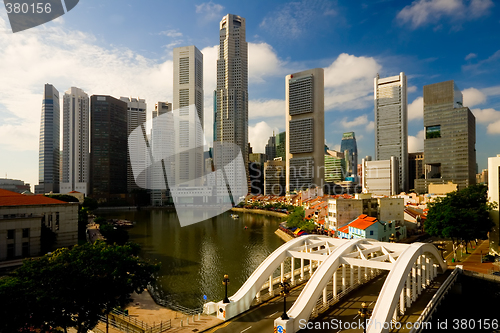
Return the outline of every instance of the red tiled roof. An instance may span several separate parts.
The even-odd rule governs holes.
[[[0,189],[0,206],[12,206],[35,205],[58,204],[67,204],[67,202],[62,201],[55,199],[43,196],[44,195],[23,195],[18,193]]]
[[[323,225],[325,224],[325,220],[323,219],[317,222],[320,224]]]
[[[339,232],[348,233],[348,225],[344,226],[338,229]]]
[[[78,191],[70,191],[72,192],[67,192],[70,193],[82,193]]]
[[[359,229],[364,230],[370,226],[377,222],[377,219],[372,217],[369,217],[363,214],[364,215],[361,215],[355,220],[348,224],[351,226],[351,227]]]

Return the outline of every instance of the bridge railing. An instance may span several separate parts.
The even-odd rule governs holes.
[[[438,290],[434,295],[431,300],[426,307],[422,312],[419,318],[414,323],[410,333],[417,333],[422,331],[426,326],[422,324],[429,320],[432,316],[441,302],[444,296],[454,284],[458,276],[462,271],[461,267],[456,267],[450,275],[444,282]]]

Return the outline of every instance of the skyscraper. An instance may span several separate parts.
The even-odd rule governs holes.
[[[127,103],[127,138],[129,137],[133,130],[145,123],[147,116],[146,111],[147,105],[144,99],[124,97],[120,97],[120,100]],[[127,159],[127,192],[130,192],[135,189],[139,188],[138,184],[144,184],[146,180],[145,181],[146,174],[142,173],[137,176],[141,178],[136,180],[134,176],[130,160],[130,149],[135,149],[134,155],[135,159],[134,163],[139,167],[139,164],[143,165],[143,168],[146,168],[146,151],[139,151],[139,144],[133,140],[128,140]],[[139,158],[139,154],[141,154],[141,158]]]
[[[426,193],[429,183],[443,183],[452,182],[458,185],[459,190],[475,183],[476,174],[475,127],[475,118],[468,107],[464,107],[462,94],[455,83],[451,80],[424,86],[424,126],[425,130],[424,149],[424,169],[425,179],[415,179],[415,190]]]
[[[92,95],[90,98],[91,119],[90,140],[91,151],[90,156],[90,193],[95,198],[102,201],[113,199],[123,198],[127,190],[127,103],[118,99],[109,96],[101,95]]]
[[[59,170],[60,166],[60,111],[59,92],[52,84],[45,84],[42,105],[39,146],[39,185],[35,185],[35,194],[42,194],[51,192],[55,193],[59,193],[60,174]]]
[[[398,159],[399,171],[399,181],[400,187],[399,191],[408,191],[408,145],[407,140],[408,135],[407,122],[407,80],[405,75],[402,71],[399,75],[385,78],[380,78],[378,74],[374,81],[374,99],[375,121],[375,160],[390,160],[392,155]]]
[[[245,19],[236,15],[228,14],[220,21],[220,40],[219,55],[217,61],[217,84],[215,93],[214,128],[214,141],[236,144],[242,152],[245,170],[239,170],[240,164],[235,162],[234,167],[228,168],[226,175],[228,183],[237,184],[238,176],[243,172],[248,176],[248,56],[248,48],[246,37]],[[229,165],[236,155],[235,148],[228,146],[215,150],[216,159],[223,165]],[[225,182],[218,182],[218,195],[222,195],[227,190]]]
[[[358,154],[356,140],[354,132],[343,133],[341,144],[341,152],[345,154],[347,149],[347,155],[344,156],[347,161],[346,170],[346,174],[344,175],[344,179],[352,175],[356,176],[357,174]]]
[[[323,187],[324,183],[324,70],[320,68],[315,68],[286,76],[286,144],[287,148],[286,161],[286,191],[292,191],[312,187]]]
[[[191,186],[202,186],[202,180],[204,163],[203,156],[203,123],[204,119],[203,100],[203,55],[194,45],[182,47],[174,48],[173,54],[174,58],[173,84],[174,90],[173,99],[175,138],[175,152],[179,153],[175,158],[176,167],[175,178],[176,184],[181,184]]]
[[[276,140],[277,138],[273,131],[273,136],[271,136],[268,140],[268,142],[265,147],[265,151],[266,159],[269,160],[274,160],[274,159],[276,156]]]
[[[62,174],[61,193],[67,193],[73,191],[77,191],[88,195],[89,170],[89,96],[82,90],[72,86],[63,96],[63,151]]]

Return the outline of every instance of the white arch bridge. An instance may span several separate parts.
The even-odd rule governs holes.
[[[369,281],[384,271],[389,271],[370,318],[372,324],[366,332],[384,332],[384,324],[397,320],[439,273],[443,273],[447,268],[435,246],[428,243],[417,243],[407,244],[380,242],[369,239],[339,239],[323,236],[310,235],[297,238],[282,245],[265,259],[235,294],[229,297],[230,303],[205,303],[205,313],[217,313],[218,318],[228,320],[249,309],[255,298],[260,299],[262,290],[267,290],[274,296],[273,284],[278,284],[285,276],[292,285],[305,280],[306,272],[311,277],[288,312],[289,320],[275,319],[274,327],[281,326],[289,333],[299,331],[299,322],[307,321],[333,304],[346,294],[358,286]],[[280,275],[273,279],[273,273],[279,269]],[[309,265],[305,265],[307,259]]]

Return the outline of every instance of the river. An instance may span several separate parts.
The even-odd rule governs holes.
[[[166,302],[190,308],[198,307],[205,303],[204,294],[208,301],[218,301],[224,297],[224,288],[222,281],[224,274],[228,274],[230,279],[228,290],[229,296],[236,292],[256,268],[267,256],[284,243],[275,233],[281,219],[277,217],[246,213],[239,213],[240,219],[234,219],[230,217],[231,212],[226,212],[216,217],[181,228],[174,211],[159,210],[125,211],[113,211],[99,212],[98,215],[108,218],[120,218],[135,221],[136,225],[129,230],[130,240],[141,245],[141,256],[149,261],[162,263],[157,279],[159,293]]]

